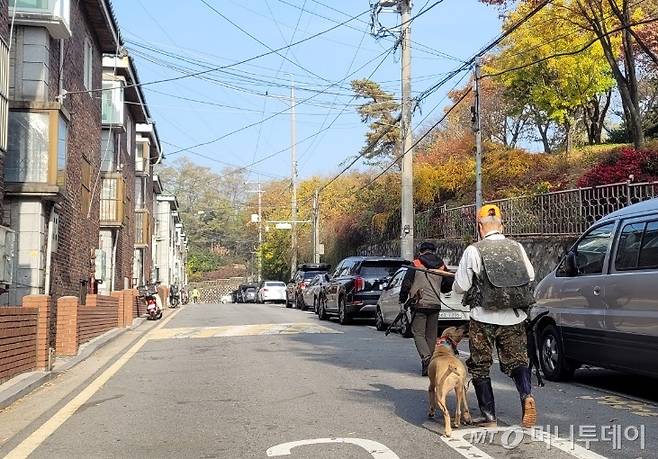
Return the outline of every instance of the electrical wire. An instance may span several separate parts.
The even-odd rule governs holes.
[[[275,54],[287,48],[291,48],[319,37],[339,28],[353,21],[367,13],[369,9],[357,15],[331,27],[299,40],[292,44],[285,46],[263,53],[229,64],[208,69],[190,74],[144,82],[124,86],[124,88],[139,87],[147,86],[185,79],[210,73],[220,70],[231,68],[257,60],[270,55]],[[96,92],[102,92],[107,89],[98,88],[84,91],[75,91],[67,92],[67,95],[86,94]]]

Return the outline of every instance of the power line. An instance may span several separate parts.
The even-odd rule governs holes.
[[[191,149],[215,143],[231,135],[245,130],[268,121],[273,118],[289,111],[292,107],[296,107],[316,97],[322,93],[317,93],[301,101],[297,102],[293,105],[282,110],[259,121],[246,125],[222,135],[214,139],[196,144],[192,146],[178,150],[169,154],[170,155],[176,154]],[[384,60],[390,53],[390,49],[386,52],[381,54],[360,67],[337,83],[333,83],[325,89],[329,89],[335,85],[341,83],[361,70],[375,60],[383,56],[384,56]]]
[[[331,27],[299,40],[294,43],[263,53],[229,64],[208,69],[190,74],[150,81],[150,82],[137,83],[124,86],[124,88],[136,87],[140,87],[185,79],[210,73],[220,70],[231,68],[257,60],[272,54],[276,54],[281,51],[304,43],[326,34],[347,24],[366,14],[370,10],[367,10],[357,15]],[[83,94],[97,92],[101,92],[109,90],[105,88],[97,88],[84,91],[76,91],[68,92],[67,95]]]

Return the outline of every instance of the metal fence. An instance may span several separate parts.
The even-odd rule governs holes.
[[[541,194],[524,196],[487,202],[498,205],[501,209],[506,233],[513,236],[577,235],[583,232],[593,223],[606,215],[629,205],[653,198],[658,196],[658,182],[640,183],[627,182],[588,188],[581,188]],[[475,237],[475,204],[452,208],[442,207],[417,214],[415,223],[416,237],[420,239],[469,239]]]

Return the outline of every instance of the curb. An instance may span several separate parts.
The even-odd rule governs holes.
[[[104,346],[120,336],[128,330],[134,330],[143,324],[147,319],[143,317],[139,317],[134,319],[132,324],[126,328],[116,328],[109,331],[80,346],[77,356],[63,358],[59,358],[53,366],[51,371],[35,371],[21,374],[0,385],[0,410],[4,410],[18,400],[27,395],[51,379],[64,372],[69,370],[85,360],[95,352]]]

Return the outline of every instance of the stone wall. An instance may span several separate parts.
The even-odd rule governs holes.
[[[563,256],[576,240],[575,236],[564,236],[536,237],[520,237],[514,239],[522,243],[536,271],[536,279],[540,280],[553,270]],[[468,243],[458,240],[432,240],[438,247],[437,254],[449,265],[457,265]],[[399,241],[395,240],[370,246],[362,247],[358,250],[358,255],[389,256],[399,256]]]
[[[194,288],[198,288],[200,295],[199,303],[208,303],[212,304],[219,303],[222,296],[229,294],[245,282],[245,278],[232,278],[228,279],[224,279],[194,283],[190,283],[188,286],[188,294],[190,294]]]

